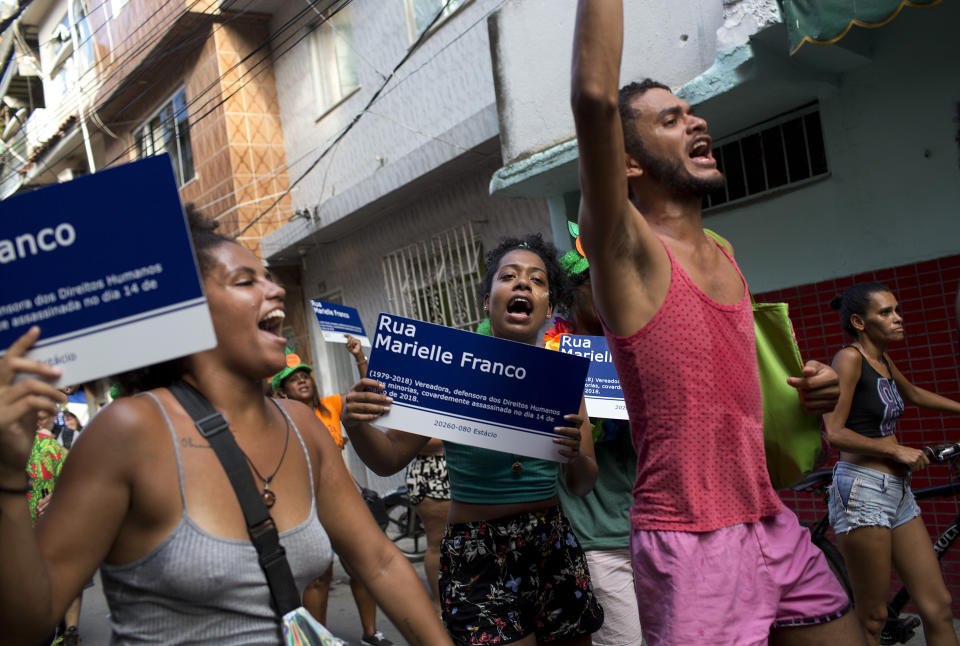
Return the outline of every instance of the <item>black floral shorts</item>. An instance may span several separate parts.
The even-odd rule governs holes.
[[[444,453],[430,455],[416,456],[407,468],[406,477],[407,493],[414,505],[418,505],[425,498],[429,498],[441,500],[450,500],[450,489],[447,471],[447,466]]]
[[[517,641],[532,633],[542,642],[571,638],[596,631],[603,624],[603,611],[595,598],[584,553],[558,505],[544,510],[493,520],[448,525],[441,545],[440,588],[443,620],[454,641],[461,645],[506,644]]]

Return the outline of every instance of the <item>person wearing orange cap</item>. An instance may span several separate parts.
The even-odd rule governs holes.
[[[342,408],[342,396],[337,394],[321,398],[317,387],[312,375],[313,367],[304,363],[296,353],[288,351],[286,358],[287,367],[272,377],[271,384],[273,392],[278,397],[302,402],[314,410],[317,416],[328,430],[341,452],[345,446],[340,419]],[[363,353],[359,339],[346,334],[348,340],[346,348],[355,358],[361,378],[366,374],[367,360]]]
[[[340,419],[343,407],[342,395],[336,394],[321,398],[312,373],[314,368],[302,362],[300,357],[294,352],[288,352],[286,357],[287,367],[271,378],[271,386],[276,396],[301,402],[313,409],[316,415],[328,430],[337,446],[341,451],[346,447]],[[367,588],[350,573],[349,565],[341,560],[350,577],[350,586],[360,617],[363,634],[361,643],[373,646],[391,646],[392,642],[384,637],[376,625],[376,603]],[[302,603],[321,624],[326,624],[327,605],[333,571],[332,562],[326,571],[308,584],[303,593]],[[367,362],[358,339],[348,334],[346,350],[354,356],[361,378],[366,375]]]

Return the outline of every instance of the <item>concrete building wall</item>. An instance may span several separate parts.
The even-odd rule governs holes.
[[[729,237],[736,246],[737,258],[756,291],[766,291],[955,254],[960,234],[960,149],[958,145],[960,98],[960,69],[950,61],[950,27],[960,19],[960,4],[946,3],[930,9],[904,11],[894,22],[873,32],[872,62],[839,76],[833,89],[818,93],[830,174],[828,179],[775,196],[737,205],[708,216],[705,224]]]
[[[484,250],[490,250],[504,235],[542,232],[547,237],[550,222],[544,200],[491,198],[486,190],[490,175],[498,165],[498,159],[491,159],[483,164],[478,164],[474,172],[449,185],[424,192],[417,200],[393,210],[375,226],[360,229],[343,238],[314,248],[303,258],[302,281],[306,311],[310,311],[308,300],[335,294],[342,296],[343,303],[357,308],[367,331],[371,334],[379,312],[394,312],[389,301],[381,260],[385,256],[401,248],[468,221],[478,224]],[[341,392],[356,380],[353,372],[331,374],[339,365],[329,354],[343,353],[342,345],[322,342],[315,320],[311,318],[314,355],[321,366],[327,365],[327,371],[316,378],[325,394]]]
[[[262,46],[269,36],[267,21],[261,16],[212,22],[202,27],[196,38],[180,51],[176,65],[168,67],[165,75],[148,75],[147,88],[115,114],[116,122],[111,124],[118,138],[108,138],[104,162],[135,160],[134,132],[181,87],[185,89],[190,125],[190,138],[195,174],[181,189],[182,201],[195,203],[205,214],[221,222],[221,231],[228,235],[236,234],[249,223],[257,221],[238,241],[258,254],[260,237],[280,226],[292,213],[290,198],[283,193],[289,188],[276,87],[271,67],[257,64],[258,58],[249,54]]]
[[[321,207],[321,228],[396,189],[496,135],[496,117],[451,135],[450,131],[486,110],[491,114],[495,100],[485,17],[497,4],[495,0],[473,0],[442,23],[411,55],[350,133],[293,191],[294,209]],[[402,1],[356,0],[343,10],[350,16],[360,89],[322,116],[315,97],[310,36],[274,61],[291,178],[299,177],[341,131],[358,114],[411,47]],[[284,3],[273,17],[272,28],[286,22],[301,8],[295,3]],[[307,33],[319,19],[314,15],[302,20],[297,36]]]
[[[705,213],[705,223],[733,241],[741,265],[756,291],[767,291],[954,254],[960,229],[960,152],[957,145],[960,72],[949,54],[950,28],[960,20],[960,5],[947,2],[932,8],[905,10],[882,29],[855,29],[843,40],[831,46],[808,45],[796,56],[788,57],[784,26],[770,22],[776,15],[765,2],[724,2],[722,23],[717,26],[717,48],[733,43],[708,69],[697,71],[703,60],[677,68],[668,43],[658,43],[649,69],[631,68],[630,43],[638,38],[629,3],[624,17],[627,21],[623,80],[651,74],[667,81],[707,119],[715,142],[811,102],[818,101],[830,174],[822,180],[741,201]],[[499,194],[543,195],[559,206],[553,225],[576,216],[576,144],[562,139],[573,128],[569,116],[541,120],[541,105],[505,90],[498,98],[505,160],[521,159],[500,169],[494,185]],[[508,2],[493,23],[507,24],[512,36],[494,43],[494,52],[508,53],[507,63],[521,57],[522,27],[511,18],[538,10],[539,0]],[[716,22],[715,6],[690,4],[688,12],[705,11],[707,17],[684,16],[688,24],[704,25]],[[509,64],[504,72],[497,66],[498,88],[520,74]],[[559,42],[570,33],[565,26],[539,38]],[[657,11],[647,4],[633,8],[653,20]],[[542,152],[537,146],[563,141]],[[510,134],[522,130],[525,140]],[[569,115],[567,100],[561,107]]]
[[[394,311],[389,300],[381,261],[384,256],[447,229],[470,221],[476,224],[481,234],[483,249],[488,251],[505,235],[540,231],[549,240],[549,218],[545,201],[540,199],[496,198],[490,196],[487,189],[490,175],[499,165],[499,157],[491,157],[472,171],[453,182],[424,189],[418,199],[392,209],[374,225],[360,228],[339,239],[314,247],[302,258],[302,286],[299,293],[304,300],[315,378],[323,395],[346,392],[358,379],[353,360],[349,358],[342,344],[324,342],[309,304],[310,299],[336,298],[358,309],[366,331],[372,337],[378,313]],[[403,472],[388,478],[380,478],[364,467],[349,443],[344,454],[351,472],[362,485],[383,492],[403,484]]]
[[[572,138],[574,130],[569,98],[570,65],[576,5],[575,0],[508,0],[490,20],[504,162],[508,164]],[[626,82],[650,76],[671,86],[677,86],[696,76],[713,64],[718,47],[725,48],[744,41],[747,35],[778,18],[775,3],[762,0],[722,1],[718,0],[674,0],[670,2],[624,2],[625,37],[621,78]]]

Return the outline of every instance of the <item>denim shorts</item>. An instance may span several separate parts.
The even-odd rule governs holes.
[[[838,462],[834,468],[833,482],[829,491],[829,511],[830,521],[836,534],[846,533],[860,527],[877,526],[894,529],[910,521],[921,513],[910,487],[910,475],[898,476],[844,462]]]

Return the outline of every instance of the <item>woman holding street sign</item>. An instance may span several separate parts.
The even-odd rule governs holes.
[[[271,516],[254,529],[277,529],[298,593],[330,564],[331,545],[351,562],[356,573],[410,644],[450,644],[413,569],[395,546],[379,530],[346,470],[338,449],[311,409],[297,402],[275,401],[262,396],[261,382],[284,366],[284,291],[251,252],[194,217],[192,236],[218,346],[141,372],[135,390],[144,394],[116,400],[91,421],[74,447],[47,511],[33,533],[23,492],[27,483],[24,471],[34,432],[33,419],[39,410],[51,411],[63,397],[42,380],[56,379],[60,372],[24,357],[40,335],[35,327],[11,346],[0,361],[0,539],[4,560],[0,572],[0,626],[8,643],[33,644],[50,630],[99,565],[111,614],[112,643],[247,644],[276,645],[282,643],[281,625],[234,489],[210,443],[168,388],[181,379],[205,397],[229,422],[229,430],[249,465],[252,482]]]
[[[558,504],[556,482],[560,463],[445,442],[452,500],[441,555],[440,591],[443,620],[457,644],[512,643],[527,646],[548,642],[560,646],[589,646],[590,634],[602,624],[603,614],[593,595],[584,555]],[[482,289],[484,309],[488,312],[492,336],[537,345],[541,325],[551,317],[555,305],[565,304],[570,296],[565,274],[557,261],[555,249],[538,235],[503,240],[486,258],[487,270]],[[365,378],[348,394],[344,424],[361,459],[381,476],[397,472],[429,441],[426,437],[394,430],[383,433],[368,424],[389,410],[391,401],[381,383]],[[555,443],[561,446],[565,483],[569,490],[581,496],[592,488],[597,476],[591,433],[582,401],[579,413],[564,416],[569,426],[557,427]]]

